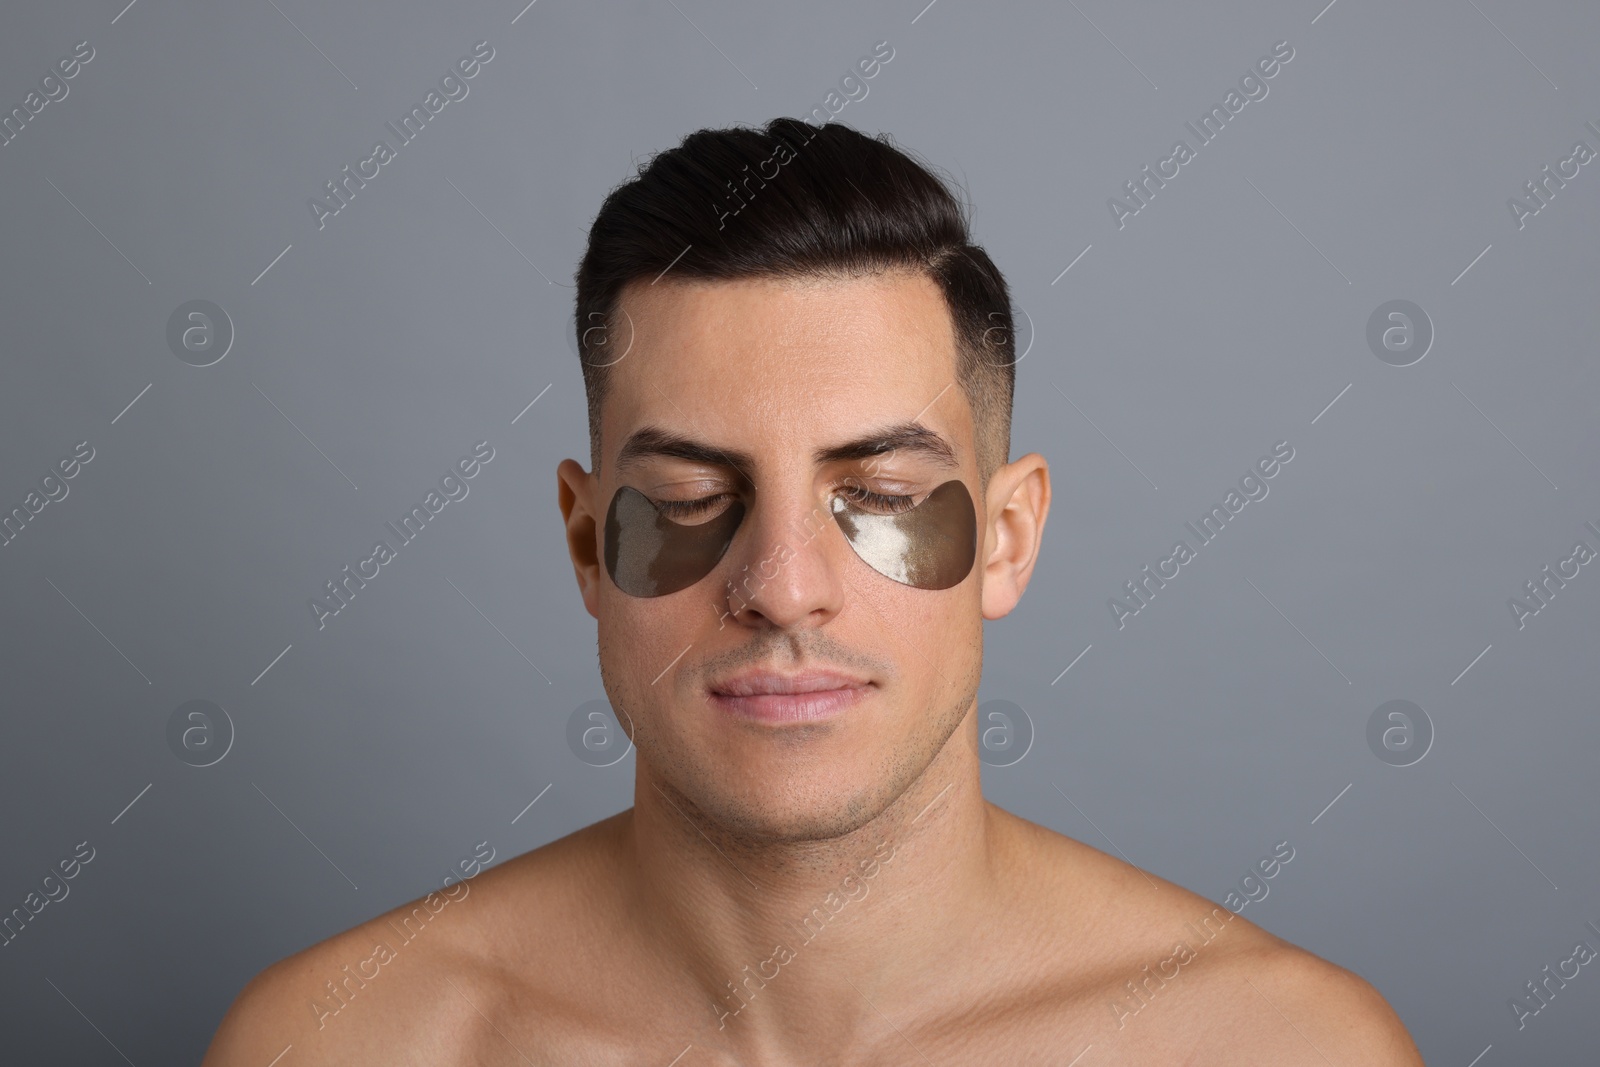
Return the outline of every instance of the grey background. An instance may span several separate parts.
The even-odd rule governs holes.
[[[0,155],[3,361],[0,395],[0,504],[8,511],[82,439],[97,455],[0,555],[4,686],[0,765],[0,910],[9,911],[82,839],[97,856],[0,956],[0,1029],[11,1062],[193,1063],[240,985],[268,963],[430,889],[480,839],[510,857],[629,805],[633,756],[602,770],[574,758],[564,738],[572,709],[604,694],[556,511],[555,463],[588,454],[581,380],[570,346],[572,274],[603,193],[691,129],[808,113],[880,39],[896,53],[838,121],[893,137],[969,190],[979,239],[1006,273],[1035,335],[1019,370],[1013,449],[1051,459],[1056,497],[1037,575],[1018,611],[990,626],[982,697],[1024,707],[1037,733],[1025,759],[984,773],[993,801],[1219,900],[1280,839],[1297,853],[1244,916],[1374,981],[1436,1064],[1566,1064],[1594,1053],[1600,978],[1590,966],[1519,1033],[1506,1001],[1600,922],[1595,706],[1600,577],[1590,565],[1519,631],[1506,600],[1599,524],[1595,291],[1600,163],[1588,165],[1519,231],[1505,202],[1600,123],[1600,8],[1573,2],[1073,4],[639,2],[319,5],[304,1],[6,4],[0,24],[0,106],[13,108],[83,38],[97,55]],[[306,604],[482,438],[497,452],[456,502],[319,633]],[[1106,604],[1281,439],[1296,451],[1270,487],[1120,632]],[[1269,88],[1119,231],[1106,204],[1281,39],[1296,50]],[[481,39],[496,58],[320,232],[306,204]],[[1427,358],[1403,369],[1379,361],[1364,340],[1368,314],[1397,297],[1421,304],[1437,332]],[[167,349],[167,316],[191,298],[221,304],[238,330],[226,359],[197,369]],[[192,698],[220,703],[238,732],[225,760],[197,770],[168,750],[167,718]],[[1367,717],[1391,698],[1417,702],[1437,733],[1423,761],[1397,769],[1367,748]]]

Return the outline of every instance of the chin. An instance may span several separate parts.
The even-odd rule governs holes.
[[[791,803],[775,803],[772,797],[719,797],[712,807],[702,802],[701,809],[728,832],[751,841],[772,844],[796,844],[832,841],[844,838],[868,824],[886,808],[891,798],[874,796],[868,789],[836,796],[810,797]]]
[[[841,745],[773,749],[770,742],[724,746],[708,759],[703,748],[698,758],[668,760],[654,765],[681,769],[668,777],[678,792],[686,796],[708,822],[737,837],[768,843],[793,843],[834,840],[847,836],[881,815],[923,767],[895,760],[888,750],[873,759],[858,738],[840,738]],[[897,747],[902,753],[913,746],[908,742]]]

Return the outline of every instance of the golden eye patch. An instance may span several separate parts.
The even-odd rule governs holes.
[[[970,571],[976,556],[976,516],[971,496],[961,480],[951,480],[939,486],[914,508],[884,515],[862,507],[844,496],[835,497],[832,503],[833,517],[859,558],[875,571],[902,584],[926,590],[943,590],[961,583]]]
[[[960,479],[941,484],[918,505],[891,513],[873,511],[844,495],[832,498],[832,517],[859,558],[875,571],[899,583],[926,590],[943,590],[961,583],[970,572],[976,556],[976,514],[970,494]],[[727,552],[747,511],[744,502],[736,500],[718,516],[694,526],[675,522],[642,492],[622,485],[613,496],[605,522],[605,566],[617,588],[634,597],[659,597],[687,588],[709,575]]]
[[[605,524],[605,563],[612,580],[623,592],[636,597],[657,597],[684,589],[706,577],[723,557],[745,515],[745,504],[736,500],[721,514],[699,525],[686,525],[672,521],[643,493],[624,485],[617,490],[610,505]]]

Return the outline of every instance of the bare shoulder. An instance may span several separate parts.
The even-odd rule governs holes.
[[[440,960],[455,949],[447,932],[463,899],[431,894],[305,949],[265,969],[243,988],[226,1014],[203,1061],[204,1067],[270,1063],[292,1048],[296,1064],[363,1063],[354,1053],[388,1027],[389,1037],[407,1042],[449,1020],[439,1005],[449,1003],[443,997],[422,997],[420,972],[437,972]]]
[[[531,958],[561,959],[564,924],[544,925],[527,921],[545,909],[566,910],[574,868],[582,868],[593,838],[606,834],[609,819],[403,905],[275,963],[253,978],[237,996],[212,1040],[202,1067],[264,1067],[292,1047],[296,1066],[480,1062],[493,1031],[483,1021],[515,1000],[538,1015],[560,1007],[529,996],[524,975]]]
[[[1051,993],[1075,1035],[1131,1062],[1230,1067],[1249,1062],[1326,1067],[1327,1061],[1391,1067],[1418,1067],[1423,1063],[1400,1019],[1378,991],[1358,975],[1275,936],[1226,907],[1084,844],[995,808],[998,827],[1021,868],[1017,883],[1035,887],[1034,913],[1058,916],[1050,937],[1039,940],[1041,954],[1051,952],[1050,942],[1072,953]]]
[[[1241,1054],[1254,1054],[1269,1063],[1325,1067],[1326,1062],[1371,1064],[1377,1067],[1421,1067],[1423,1062],[1406,1028],[1383,996],[1360,975],[1252,927],[1267,942],[1233,953],[1222,961],[1210,983],[1218,1003],[1229,1003],[1235,1009],[1218,1017],[1229,1020],[1233,1031],[1209,1058],[1196,1059],[1196,1064],[1236,1064]]]

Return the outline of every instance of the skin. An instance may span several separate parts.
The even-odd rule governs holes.
[[[278,962],[245,987],[215,1036],[205,1067],[264,1067],[290,1045],[281,1067],[315,1064],[924,1064],[1421,1065],[1401,1022],[1370,984],[1182,888],[993,806],[981,796],[976,704],[984,621],[1005,617],[1022,597],[1037,559],[1052,494],[1046,460],[1030,453],[979,478],[971,409],[958,385],[951,319],[935,285],[919,275],[892,274],[851,280],[635,284],[623,297],[637,334],[603,407],[599,472],[566,459],[557,470],[568,548],[585,608],[596,618],[604,686],[637,744],[635,807],[458,884],[408,943],[393,932],[411,905]],[[833,524],[805,523],[843,484],[920,496],[953,476],[966,482],[979,512],[980,550],[966,581],[939,592],[901,586],[866,567]],[[749,510],[730,550],[707,579],[665,597],[629,598],[604,573],[599,536],[608,503],[621,483],[663,500],[741,493]],[[871,679],[870,694],[838,719],[809,727],[738,722],[707,701],[706,681],[754,665],[786,670],[832,665]],[[813,452],[913,419],[951,444],[953,469],[905,447],[872,459],[814,464]],[[657,456],[618,469],[621,442],[650,425],[744,456],[740,465]],[[783,565],[745,597],[729,598],[727,583],[783,546]],[[311,1000],[342,979],[345,1002]],[[380,939],[394,951],[387,963],[366,963]],[[341,967],[374,976],[358,986]]]

